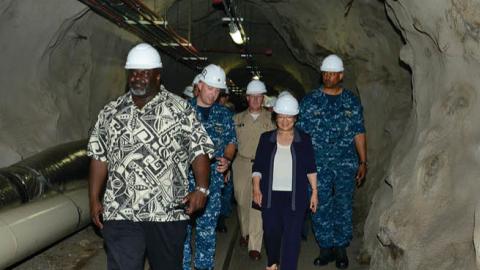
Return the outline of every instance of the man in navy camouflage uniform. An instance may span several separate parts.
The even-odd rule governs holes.
[[[216,243],[216,237],[215,230],[221,207],[221,194],[224,183],[225,176],[229,169],[231,161],[234,157],[236,146],[236,137],[232,112],[225,107],[215,102],[219,94],[221,89],[226,89],[225,74],[223,70],[218,66],[211,64],[202,71],[202,75],[198,84],[199,90],[199,94],[196,98],[191,100],[190,103],[197,113],[197,117],[205,128],[215,147],[214,158],[211,164],[211,170],[209,192],[208,200],[204,212],[199,215],[195,220],[195,244],[194,265],[195,269],[213,269]],[[187,227],[187,236],[184,249],[184,270],[191,270],[191,263],[192,251],[191,247],[192,223]],[[189,174],[191,189],[195,183],[193,174]]]
[[[335,260],[337,268],[344,269],[348,267],[348,258],[345,250],[352,238],[352,203],[356,180],[357,186],[361,184],[365,176],[367,168],[366,155],[366,139],[361,104],[359,100],[351,91],[342,88],[340,84],[343,78],[343,62],[337,55],[330,55],[324,59],[321,66],[323,86],[314,90],[303,99],[300,110],[300,117],[297,125],[311,136],[315,151],[318,175],[318,186],[319,206],[318,210],[312,217],[312,221],[316,239],[320,247],[320,255],[314,261],[314,265],[325,265]]]

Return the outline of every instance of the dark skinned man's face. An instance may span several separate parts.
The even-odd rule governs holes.
[[[343,78],[343,72],[322,72],[322,78],[324,86],[324,87],[329,88],[333,88],[338,87]]]
[[[160,83],[160,69],[133,69],[128,71],[128,83],[129,89],[132,94],[137,97],[147,97],[152,95],[158,92],[159,87]]]

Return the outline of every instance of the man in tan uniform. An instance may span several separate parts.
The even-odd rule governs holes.
[[[247,95],[248,109],[235,115],[234,118],[238,144],[238,152],[233,165],[233,172],[234,192],[238,205],[238,214],[240,222],[241,235],[240,244],[245,246],[248,240],[249,257],[253,260],[259,260],[262,243],[263,234],[261,212],[252,208],[252,162],[254,158],[259,140],[261,134],[275,128],[271,118],[271,113],[262,108],[263,99],[266,92],[266,88],[264,83],[258,80],[253,80],[248,84],[246,93]]]

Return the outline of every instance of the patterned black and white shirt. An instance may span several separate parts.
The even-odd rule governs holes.
[[[94,159],[108,163],[108,178],[103,202],[104,208],[103,219],[108,220],[154,221],[159,222],[185,220],[189,217],[179,205],[188,191],[188,182],[187,177],[190,164],[198,155],[207,154],[211,157],[214,150],[213,144],[204,128],[197,119],[195,112],[187,102],[166,90],[162,87],[161,91],[141,109],[134,104],[130,93],[124,94],[116,100],[109,103],[100,111],[97,122],[92,132],[88,145],[88,155]]]

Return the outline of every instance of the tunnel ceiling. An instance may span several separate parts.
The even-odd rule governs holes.
[[[177,0],[168,8],[167,17],[169,22],[176,31],[183,36],[189,38],[192,43],[203,55],[207,56],[210,62],[217,63],[224,67],[229,77],[238,85],[244,87],[251,80],[252,76],[250,65],[245,59],[246,47],[236,45],[231,39],[228,33],[228,23],[222,22],[222,18],[227,17],[222,5],[212,5],[212,1],[199,1]],[[253,56],[253,62],[261,70],[262,79],[268,83],[272,89],[287,88],[301,96],[315,86],[317,82],[318,74],[314,68],[298,61],[291,52],[283,39],[257,5],[249,1],[234,1],[236,11],[243,19],[242,23],[249,39],[247,51]],[[276,69],[280,72],[270,72]],[[284,80],[285,75],[289,78]]]

